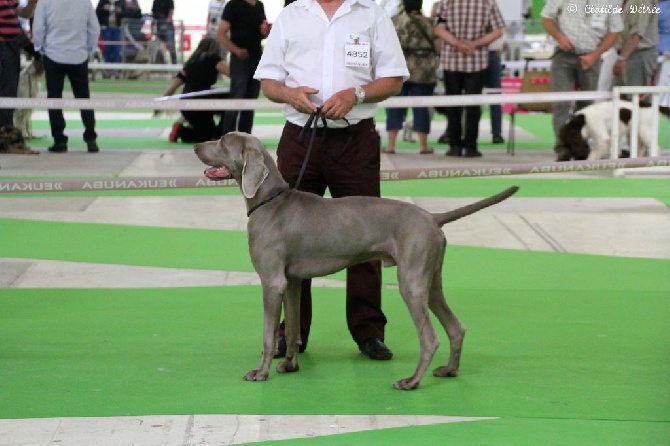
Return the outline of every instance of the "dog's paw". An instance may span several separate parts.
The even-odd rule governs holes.
[[[414,378],[415,377],[412,377],[408,378],[402,379],[394,383],[394,388],[398,390],[414,390],[418,388],[419,386],[420,381]]]
[[[244,380],[249,381],[266,381],[269,375],[270,374],[266,371],[264,372],[258,369],[254,369],[247,372],[248,373],[244,376]]]
[[[457,377],[458,375],[458,369],[450,366],[442,366],[433,370],[433,375],[437,377]]]
[[[295,372],[299,371],[299,364],[297,358],[291,360],[287,358],[279,362],[276,369],[280,373],[286,373]]]

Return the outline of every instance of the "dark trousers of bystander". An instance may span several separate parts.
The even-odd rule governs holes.
[[[447,115],[450,143],[450,147],[454,148],[470,150],[476,150],[479,130],[479,123],[481,115],[481,105],[464,107],[460,106],[447,108]],[[447,95],[478,94],[482,94],[485,78],[485,71],[473,72],[466,72],[444,71],[444,76],[445,92]],[[463,109],[465,109],[465,132],[463,132],[462,123]]]
[[[0,97],[17,98],[18,85],[20,72],[20,55],[19,51],[11,47],[8,43],[0,42]],[[6,125],[13,126],[13,115],[14,109],[0,108],[0,127]]]
[[[65,78],[69,80],[74,97],[80,99],[86,99],[90,98],[88,74],[88,61],[78,64],[63,64],[54,61],[44,56],[45,76],[48,98],[62,98]],[[64,133],[66,125],[62,109],[49,109],[48,112],[52,136],[55,144],[67,144],[68,138]],[[95,118],[94,111],[90,109],[81,109],[81,118],[84,125],[84,129],[83,139],[87,142],[91,142],[96,141],[97,137],[95,130]]]
[[[232,53],[230,56],[230,99],[258,99],[260,92],[260,82],[253,77],[261,57],[249,57],[242,60]],[[232,131],[237,131],[251,133],[253,125],[254,115],[254,110],[227,110],[221,123],[221,134],[224,135]]]

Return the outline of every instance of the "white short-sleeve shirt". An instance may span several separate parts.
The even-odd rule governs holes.
[[[409,72],[395,30],[388,14],[371,0],[345,0],[330,21],[316,0],[298,0],[283,9],[274,23],[270,34],[265,44],[264,51],[254,77],[259,80],[266,79],[276,80],[290,87],[306,86],[320,90],[311,99],[317,107],[339,91],[368,83],[383,77],[401,77],[408,80]],[[355,106],[346,117],[352,125],[361,120],[374,117],[377,107],[375,103],[364,103]],[[284,115],[288,121],[301,126],[306,123],[308,116],[297,111],[288,104],[283,109]],[[342,120],[328,124],[334,127],[347,126]]]

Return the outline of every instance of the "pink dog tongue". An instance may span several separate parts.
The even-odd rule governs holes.
[[[230,176],[230,172],[227,168],[223,167],[210,167],[205,170],[204,173],[207,178],[213,180],[218,180],[227,178]]]

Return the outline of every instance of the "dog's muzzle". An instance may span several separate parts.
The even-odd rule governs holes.
[[[230,178],[231,172],[224,166],[219,167],[212,167],[205,169],[204,173],[207,178],[211,180],[221,180]]]

